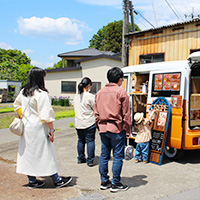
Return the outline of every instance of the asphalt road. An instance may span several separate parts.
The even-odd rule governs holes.
[[[100,139],[98,133],[96,135],[96,149],[95,166],[90,168],[85,164],[77,164],[77,153],[76,148],[77,138],[75,128],[69,128],[69,122],[75,122],[73,118],[56,120],[55,125],[57,129],[55,140],[57,155],[59,174],[65,176],[73,176],[73,181],[69,186],[58,189],[53,189],[53,184],[50,178],[40,177],[46,181],[44,188],[38,189],[26,189],[27,179],[25,175],[17,174],[15,173],[17,149],[18,149],[18,137],[10,133],[8,129],[0,129],[0,200],[3,199],[27,200],[32,199],[50,199],[63,200],[67,199],[74,200],[94,200],[120,199],[149,200],[199,200],[200,196],[200,151],[188,151],[185,155],[183,159],[177,162],[171,161],[166,158],[163,159],[163,163],[161,166],[150,163],[135,163],[134,160],[124,162],[122,173],[122,183],[129,185],[129,190],[113,194],[109,190],[103,191],[99,190],[100,182],[98,167],[98,161],[100,153]],[[109,173],[111,176],[112,168],[112,160],[109,163]]]

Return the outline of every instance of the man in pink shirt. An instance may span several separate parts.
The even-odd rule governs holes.
[[[131,116],[130,111],[129,98],[127,94],[121,86],[123,81],[123,73],[121,69],[117,67],[114,67],[107,72],[107,78],[109,83],[96,94],[94,111],[96,120],[95,122],[99,131],[101,139],[101,155],[99,161],[99,170],[101,178],[101,184],[100,189],[104,190],[110,188],[110,192],[116,192],[126,190],[128,189],[128,186],[124,185],[120,182],[121,178],[120,176],[123,164],[124,151],[126,136],[130,134],[131,128]],[[113,160],[112,171],[113,175],[112,184],[109,179],[108,172],[108,162],[110,158],[111,149],[113,149]]]

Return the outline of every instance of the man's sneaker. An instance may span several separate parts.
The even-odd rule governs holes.
[[[100,189],[103,190],[109,189],[111,186],[111,181],[109,180],[106,182],[102,182],[100,186]]]
[[[115,185],[113,183],[111,186],[110,191],[113,192],[125,191],[128,190],[128,186],[126,185],[121,184],[123,183],[119,183]]]
[[[82,159],[84,160],[78,160],[78,164],[86,163],[86,159]]]
[[[68,184],[72,181],[72,177],[60,177],[60,181],[56,183],[54,183],[55,187],[56,188],[60,188],[67,185]]]
[[[93,167],[95,165],[92,163],[88,163],[86,164],[90,167]]]
[[[30,189],[34,188],[38,188],[42,187],[45,183],[45,182],[39,180],[35,180],[37,181],[33,183],[29,183],[27,187]]]

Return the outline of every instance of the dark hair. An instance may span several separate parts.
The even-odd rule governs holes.
[[[86,77],[84,77],[78,85],[78,90],[79,94],[83,93],[83,88],[87,87],[88,85],[92,85],[92,82],[90,78]]]
[[[27,82],[25,86],[23,91],[23,95],[27,97],[28,96],[33,96],[35,90],[39,90],[40,89],[44,91],[48,92],[46,88],[45,89],[44,78],[46,75],[46,71],[42,69],[37,67],[33,67],[29,72]]]
[[[114,67],[112,68],[109,70],[108,70],[107,74],[107,78],[109,82],[116,83],[118,83],[119,79],[122,78],[123,78],[123,71],[118,67]]]

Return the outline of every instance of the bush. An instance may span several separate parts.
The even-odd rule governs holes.
[[[51,97],[51,103],[52,105],[67,106],[67,107],[71,105],[70,104],[69,98],[71,97],[64,97],[60,96],[58,99],[55,95],[54,97]]]

